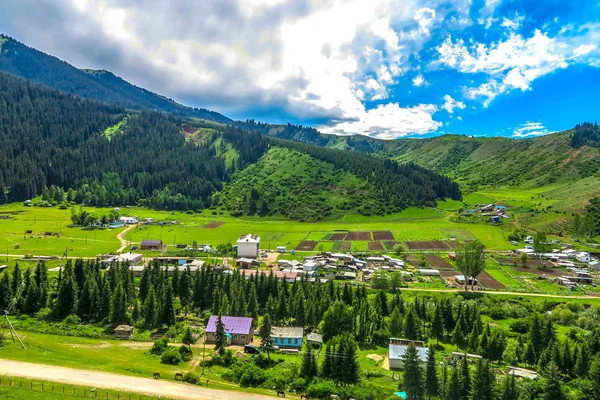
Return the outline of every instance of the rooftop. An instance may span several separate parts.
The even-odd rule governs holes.
[[[161,240],[143,239],[141,242],[142,245],[162,245],[162,240]]]
[[[389,344],[389,359],[401,359],[407,349],[409,345],[403,344]],[[427,358],[428,350],[426,347],[417,347],[417,350],[419,358],[422,362],[426,362]]]
[[[304,329],[301,327],[272,327],[272,332],[270,336],[280,338],[303,338],[304,334]]]
[[[259,243],[260,241],[260,237],[256,235],[250,234],[243,234],[245,235],[241,235],[239,239],[237,241],[238,245],[240,243]]]
[[[226,333],[233,334],[249,334],[251,330],[253,319],[248,317],[222,316],[221,318],[224,325]],[[216,325],[218,316],[212,315],[209,320],[206,328],[206,332],[210,332],[212,333],[216,332]]]

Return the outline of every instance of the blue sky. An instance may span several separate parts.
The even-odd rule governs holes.
[[[530,137],[567,129],[582,121],[596,121],[600,80],[600,0],[279,0],[183,0],[170,2],[122,0],[4,0],[0,23],[2,32],[82,68],[107,69],[133,83],[190,105],[212,109],[237,119],[251,118],[274,123],[289,122],[313,126],[329,134],[361,134],[384,139],[433,136],[448,133],[488,136]]]

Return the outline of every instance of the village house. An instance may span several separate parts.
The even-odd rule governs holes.
[[[586,252],[580,252],[576,254],[576,257],[577,261],[584,263],[589,263],[591,260],[590,253]]]
[[[419,360],[424,364],[427,360],[428,349],[424,345],[423,341],[415,341],[404,339],[390,338],[389,343],[388,353],[389,361],[389,365],[390,369],[401,369],[405,366],[402,357],[407,350],[410,343],[414,343],[417,349],[418,353]]]
[[[141,250],[162,250],[163,248],[163,244],[162,240],[143,239],[140,246]]]
[[[302,327],[272,327],[272,331],[271,335],[274,345],[282,348],[286,348],[301,349],[303,342],[304,331]]]
[[[114,329],[114,334],[115,338],[125,339],[129,339],[133,336],[134,328],[133,326],[125,325],[119,325]]]
[[[261,264],[256,260],[251,258],[249,258],[243,257],[236,260],[236,266],[237,266],[241,269],[248,269],[252,268],[252,266]]]
[[[140,223],[139,222],[136,218],[130,217],[120,217],[119,219],[121,223],[129,225],[136,224]]]
[[[249,344],[253,339],[253,322],[252,318],[246,317],[222,316],[221,319],[224,325],[227,338],[228,338],[228,344],[243,345]],[[209,319],[206,329],[206,338],[205,336],[206,343],[215,343],[216,327],[218,316],[212,315]]]
[[[260,237],[250,234],[246,234],[241,236],[237,241],[237,257],[257,258],[259,250],[260,242]]]
[[[142,261],[142,255],[137,253],[132,253],[124,253],[119,255],[111,256],[107,258],[100,261],[102,267],[105,268],[114,263],[127,263],[131,266],[139,265]]]
[[[323,343],[323,335],[315,332],[312,332],[308,334],[306,339],[308,344],[316,348],[318,348],[322,347]]]

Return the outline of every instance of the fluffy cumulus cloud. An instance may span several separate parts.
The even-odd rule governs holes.
[[[514,129],[512,133],[512,137],[518,138],[522,138],[536,136],[540,136],[545,135],[551,133],[542,123],[538,121],[539,122],[527,122],[521,125]]]
[[[578,63],[600,66],[597,44],[600,40],[600,25],[592,23],[565,25],[553,31],[542,23],[535,31],[522,28],[528,21],[526,11],[501,12],[506,2],[498,0],[181,0],[168,2],[156,0],[3,0],[0,27],[27,44],[57,56],[80,67],[108,69],[136,84],[190,105],[210,108],[240,118],[259,116],[263,119],[305,121],[325,132],[343,135],[362,134],[385,139],[436,132],[458,110],[465,110],[463,118],[472,107],[488,107],[497,96],[516,91],[530,91],[535,79]],[[435,82],[435,71],[454,71],[470,80],[466,83]],[[474,34],[483,26],[494,40]]]

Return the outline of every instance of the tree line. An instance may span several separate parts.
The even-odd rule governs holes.
[[[585,145],[593,147],[600,147],[600,129],[597,122],[592,123],[588,122],[584,122],[575,126],[573,134],[571,136],[571,146],[575,148],[579,148]]]

